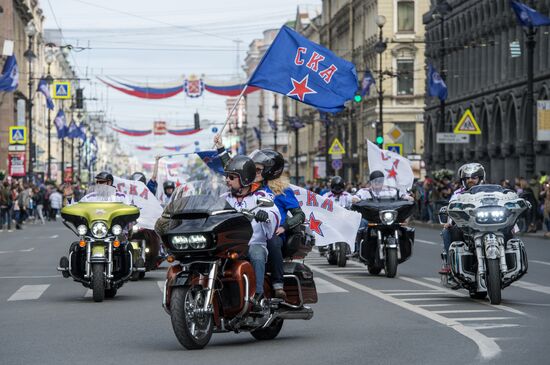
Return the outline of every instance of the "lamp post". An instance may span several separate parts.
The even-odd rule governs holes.
[[[277,134],[278,130],[277,119],[278,121],[277,115],[278,109],[279,107],[277,103],[277,94],[274,94],[274,103],[272,107],[274,114],[274,119],[273,119],[275,126],[273,133],[274,131],[274,150],[277,150]]]
[[[299,156],[299,128],[295,127],[295,184],[298,185],[299,183],[299,160],[298,162]]]
[[[262,123],[261,123],[264,116],[263,113],[263,109],[262,105],[259,105],[259,113],[257,117],[258,117],[258,126],[259,134],[258,138],[259,148],[260,150],[262,148],[261,127]]]
[[[35,162],[35,158],[33,140],[33,132],[32,109],[33,104],[32,99],[32,77],[33,79],[32,70],[32,63],[36,57],[36,55],[32,49],[33,43],[33,39],[37,32],[37,30],[33,20],[30,20],[25,27],[24,30],[28,38],[28,47],[23,56],[27,59],[28,63],[28,114],[29,136],[29,154],[30,156],[29,161],[28,174],[30,179],[33,180],[33,166]]]
[[[440,74],[441,78],[445,83],[446,79],[445,52],[445,27],[444,29],[445,16],[451,9],[450,5],[448,4],[446,0],[442,0],[437,4],[435,11],[432,15],[433,20],[440,20],[439,26],[440,28],[440,47],[439,52]],[[440,125],[444,125],[445,121],[446,104],[444,99],[440,99]]]
[[[50,108],[47,108],[47,130],[48,128],[47,135],[47,176],[48,180],[51,180],[51,121]],[[47,44],[45,48],[45,60],[48,66],[47,71],[47,75],[46,80],[48,87],[52,84],[53,80],[52,76],[50,71],[51,65],[55,59],[55,47],[51,44]]]
[[[534,93],[533,89],[534,77],[534,51],[536,43],[535,37],[536,33],[536,29],[531,25],[524,30],[527,37],[526,43],[527,53],[527,84],[526,107],[525,115],[528,126],[527,131],[531,131],[533,125],[534,103]],[[531,176],[535,170],[533,133],[526,133],[525,149],[526,163],[525,169],[526,173],[526,176]]]
[[[379,110],[379,122],[377,125],[376,142],[380,148],[383,148],[383,138],[377,138],[383,135],[383,104],[384,92],[382,87],[383,79],[382,62],[383,64],[382,53],[387,49],[387,44],[383,40],[383,26],[385,25],[386,19],[383,15],[378,15],[376,18],[376,24],[379,28],[379,41],[375,44],[374,48],[375,52],[379,54],[379,83],[378,88]]]

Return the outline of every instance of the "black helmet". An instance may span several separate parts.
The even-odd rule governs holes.
[[[272,180],[276,179],[280,177],[284,169],[284,165],[285,161],[281,153],[271,149],[254,150],[249,156],[255,164],[260,164],[264,166],[262,173],[263,180]]]
[[[331,179],[330,184],[330,186],[331,192],[335,194],[339,194],[343,192],[345,188],[345,182],[343,178],[339,176],[335,176]]]
[[[172,181],[166,181],[163,183],[163,187],[165,194],[166,192],[166,190],[172,188],[170,189],[175,189],[175,183]]]
[[[112,185],[114,180],[113,177],[113,175],[108,172],[104,171],[102,171],[95,176],[95,180],[110,181],[109,185]]]
[[[254,181],[256,176],[256,169],[255,164],[251,158],[241,155],[233,157],[225,168],[225,174],[235,174],[239,176],[240,183],[244,187],[251,185]]]
[[[145,184],[146,184],[146,179],[145,175],[141,172],[136,172],[132,174],[131,179],[132,180],[136,181],[140,181]]]
[[[478,177],[479,179],[478,185],[484,183],[485,177],[485,169],[481,164],[477,163],[469,163],[463,165],[458,169],[458,173],[460,180],[462,183],[463,187],[467,188],[466,180],[471,177]]]
[[[370,181],[381,178],[384,178],[384,173],[381,171],[377,170],[370,172],[369,181]]]

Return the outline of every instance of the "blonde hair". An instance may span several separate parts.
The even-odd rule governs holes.
[[[284,194],[284,190],[289,187],[289,181],[288,177],[284,176],[282,176],[274,180],[269,180],[267,184],[271,190],[272,190],[275,195],[279,195]]]

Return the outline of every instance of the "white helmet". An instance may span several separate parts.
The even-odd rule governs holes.
[[[469,163],[461,166],[458,170],[458,175],[462,184],[464,188],[467,188],[466,179],[473,177],[478,177],[479,179],[478,185],[485,182],[486,173],[484,168],[481,164],[477,163]]]

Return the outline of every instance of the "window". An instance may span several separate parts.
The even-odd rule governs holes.
[[[397,82],[397,95],[414,95],[414,60],[397,60],[397,75],[398,73]]]
[[[398,26],[398,32],[414,32],[414,1],[399,1],[397,5],[398,7],[397,11],[398,21],[397,20]]]

